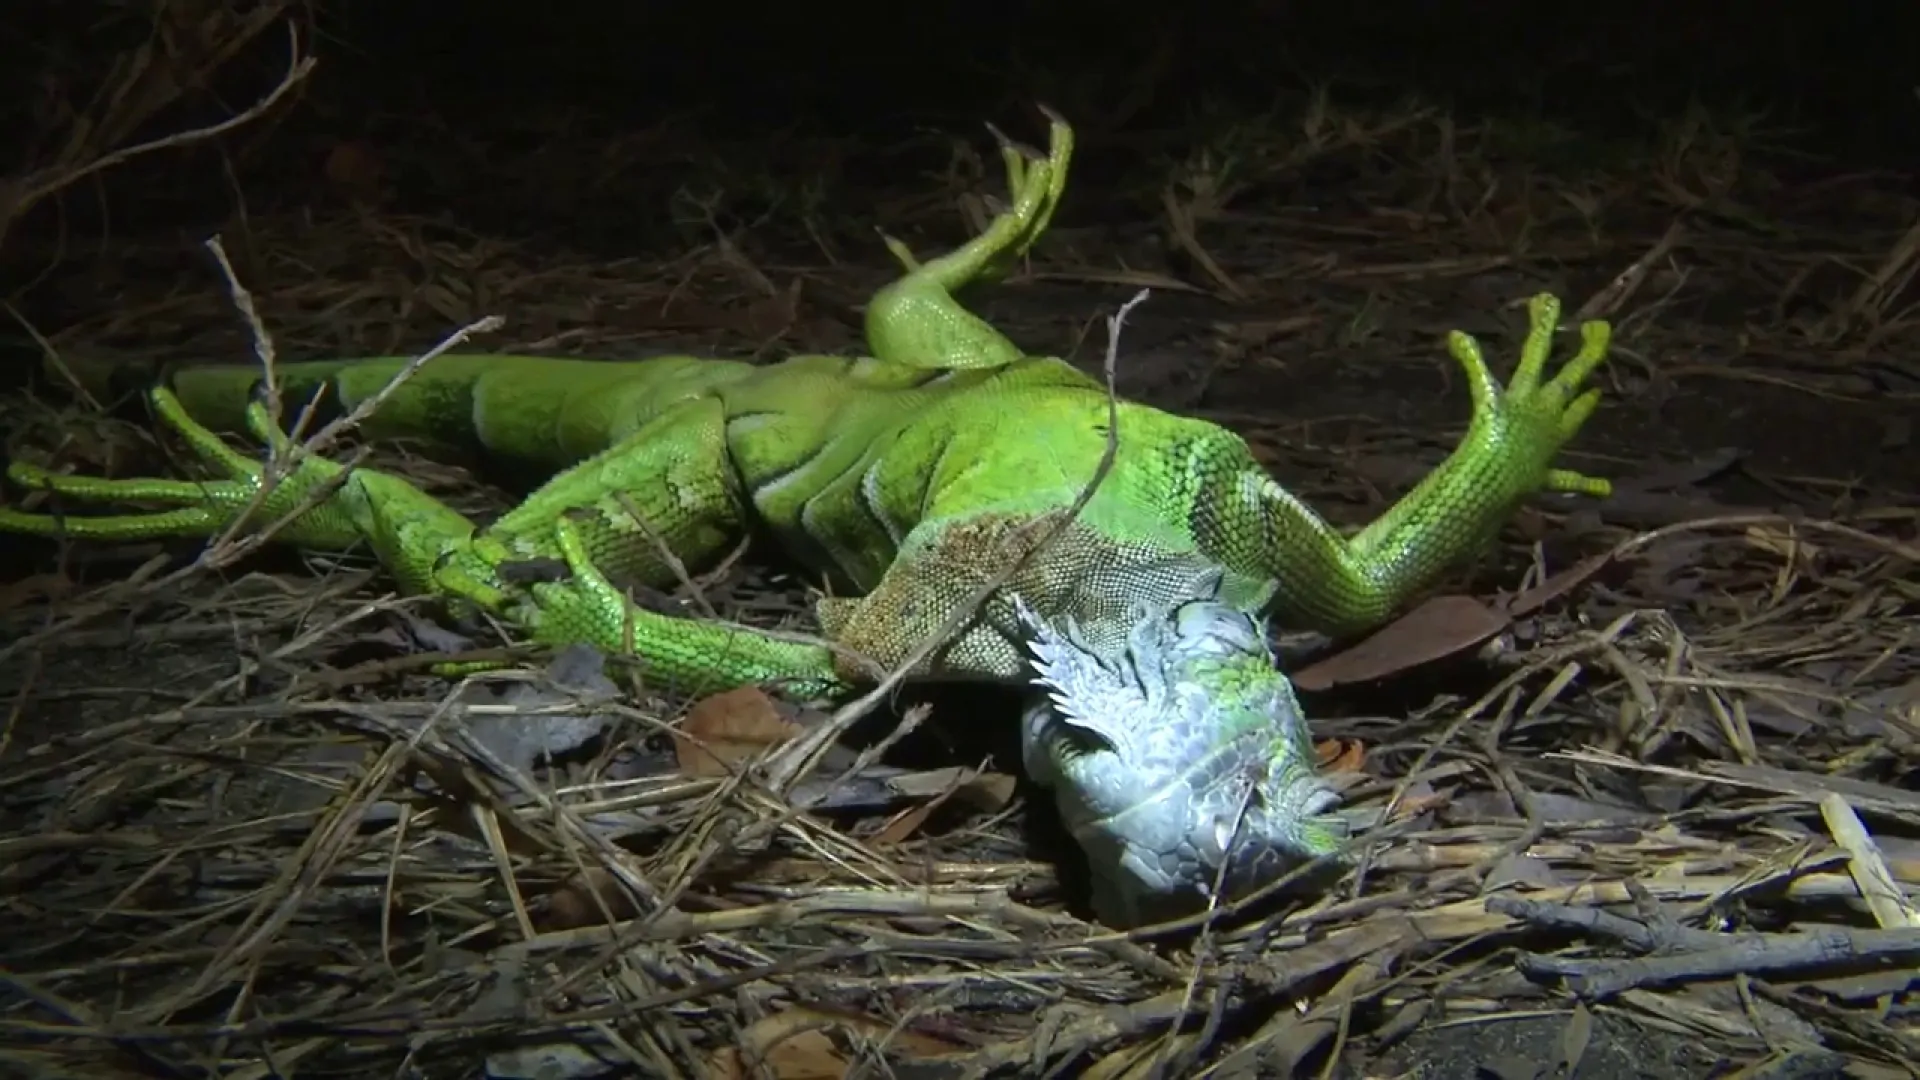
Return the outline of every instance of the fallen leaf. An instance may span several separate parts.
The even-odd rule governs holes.
[[[1409,821],[1427,812],[1447,806],[1453,801],[1449,795],[1434,791],[1429,788],[1422,788],[1405,793],[1394,805],[1390,821],[1397,822]]]
[[[548,931],[607,925],[609,918],[617,922],[639,915],[639,909],[631,894],[619,884],[606,869],[591,867],[570,877],[548,896],[544,916],[538,923],[540,930]]]
[[[348,197],[357,200],[372,200],[377,196],[387,173],[385,164],[378,152],[368,143],[357,141],[343,141],[332,145],[322,169],[328,184]]]
[[[482,684],[469,684],[460,695],[469,704],[514,707],[514,712],[464,715],[462,722],[473,739],[505,763],[524,771],[576,750],[604,732],[610,716],[592,707],[618,698],[620,688],[603,674],[604,656],[590,646],[574,644],[561,651],[550,664],[546,675],[552,687],[520,682],[501,689]],[[583,706],[578,711],[558,712],[548,710],[565,705]]]
[[[1377,680],[1422,664],[1472,649],[1506,628],[1511,620],[1504,613],[1476,599],[1462,595],[1435,596],[1357,644],[1292,676],[1295,686],[1312,692],[1347,683]]]
[[[1316,743],[1316,754],[1321,770],[1341,773],[1360,772],[1365,760],[1365,749],[1363,744],[1356,740],[1329,739]]]
[[[782,716],[771,698],[757,687],[743,687],[707,697],[695,704],[673,735],[677,761],[683,774],[695,777],[731,776],[739,765],[756,760],[771,749],[784,744],[801,733],[802,727]]]
[[[1652,468],[1639,473],[1612,478],[1614,492],[1674,490],[1700,486],[1721,476],[1739,465],[1748,455],[1739,447],[1724,447],[1706,452],[1694,458]]]
[[[72,583],[60,573],[46,573],[31,576],[5,585],[0,585],[0,614],[38,599],[60,599],[72,591]]]
[[[1000,773],[983,773],[962,769],[950,769],[927,775],[944,775],[948,780],[940,789],[925,792],[923,801],[900,812],[877,833],[872,842],[877,847],[899,844],[914,836],[938,808],[952,800],[986,813],[998,812],[1010,802],[1018,787],[1014,777]]]
[[[1530,614],[1570,591],[1591,577],[1612,559],[1608,554],[1592,556],[1569,568],[1551,576],[1539,584],[1516,594],[1505,603],[1505,610],[1510,617],[1519,618]]]
[[[968,1049],[957,1044],[866,1016],[797,1006],[756,1021],[741,1033],[741,1046],[722,1049],[711,1059],[716,1078],[739,1080],[769,1072],[779,1080],[812,1080],[847,1076],[850,1064],[827,1032],[835,1030],[884,1045],[889,1054],[920,1060],[951,1055]],[[765,1065],[765,1072],[750,1068],[752,1061]]]
[[[791,332],[799,318],[803,279],[796,276],[784,292],[777,292],[757,299],[748,305],[743,318],[744,326],[756,340],[766,341],[777,340]]]
[[[783,1037],[774,1042],[754,1045],[756,1054],[750,1059],[746,1048],[725,1048],[715,1055],[713,1062],[715,1074],[733,1080],[770,1074],[778,1080],[835,1080],[848,1074],[849,1064],[824,1031],[804,1030]],[[765,1068],[761,1069],[750,1067],[749,1060]]]
[[[1562,1058],[1558,1075],[1571,1077],[1577,1075],[1580,1063],[1585,1057],[1592,1041],[1593,1029],[1593,1017],[1583,1002],[1575,1001],[1573,1011],[1569,1018],[1562,1037]]]
[[[956,766],[897,774],[886,781],[888,788],[898,796],[913,798],[934,798],[953,788],[956,796],[978,810],[990,813],[1004,809],[1016,793],[1018,781],[1009,774],[997,772],[981,772]]]

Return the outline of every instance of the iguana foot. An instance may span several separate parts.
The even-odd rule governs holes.
[[[459,586],[464,598],[505,614],[540,642],[559,646],[584,641],[612,654],[638,656],[647,672],[686,694],[709,693],[748,684],[772,684],[800,698],[843,692],[847,686],[837,675],[832,654],[825,646],[780,638],[749,627],[673,617],[640,608],[604,574],[590,553],[588,536],[576,522],[562,515],[551,522],[551,536],[567,572],[525,585],[522,591],[497,589],[476,578]],[[442,588],[450,586],[443,574]]]
[[[1611,328],[1605,321],[1588,321],[1580,324],[1581,348],[1552,379],[1543,380],[1561,310],[1558,298],[1544,292],[1529,299],[1529,328],[1515,372],[1504,390],[1488,368],[1477,339],[1458,329],[1448,335],[1449,352],[1465,369],[1473,404],[1473,418],[1462,451],[1488,463],[1519,496],[1544,490],[1606,496],[1612,490],[1606,480],[1550,467],[1552,460],[1595,410],[1602,395],[1597,388],[1581,390],[1589,375],[1607,358]]]
[[[1263,549],[1259,560],[1277,586],[1269,611],[1291,625],[1341,636],[1374,629],[1434,582],[1449,567],[1474,554],[1497,533],[1524,499],[1546,490],[1605,497],[1612,490],[1605,480],[1554,467],[1555,457],[1597,407],[1601,392],[1584,386],[1589,376],[1606,360],[1611,328],[1600,320],[1580,325],[1581,348],[1554,376],[1545,376],[1561,305],[1555,297],[1543,293],[1529,300],[1529,328],[1514,375],[1503,388],[1490,370],[1474,337],[1458,330],[1448,336],[1448,350],[1464,369],[1472,401],[1472,416],[1465,437],[1443,463],[1361,532],[1345,537],[1264,473],[1249,469],[1243,479],[1246,503],[1224,505],[1221,544],[1233,544],[1243,535],[1258,535]],[[1234,524],[1236,511],[1247,516]]]
[[[1012,204],[996,216],[984,232],[956,250],[921,264],[900,240],[882,233],[884,243],[908,273],[877,292],[866,307],[866,335],[875,358],[921,369],[972,369],[1004,366],[1024,358],[1024,353],[995,329],[960,306],[951,295],[967,285],[997,280],[1009,274],[1045,231],[1063,194],[1073,147],[1073,131],[1063,118],[1043,108],[1050,123],[1049,150],[1044,156],[995,132],[1007,175]]]
[[[909,273],[909,280],[934,284],[953,292],[968,285],[996,281],[1008,275],[1044,233],[1063,195],[1073,147],[1073,132],[1068,122],[1045,106],[1040,107],[1050,124],[1049,147],[1045,154],[1008,138],[997,127],[987,126],[998,144],[1013,205],[998,213],[985,231],[957,250],[922,265],[902,241],[882,232],[883,243]]]
[[[216,537],[235,527],[277,526],[272,540],[308,548],[339,551],[365,543],[408,594],[429,594],[459,611],[481,610],[499,616],[535,641],[555,645],[586,643],[610,653],[636,654],[659,678],[697,689],[719,689],[751,682],[784,682],[807,694],[840,687],[832,655],[824,647],[779,639],[753,630],[672,617],[638,608],[603,572],[600,561],[628,568],[646,563],[645,547],[632,547],[637,528],[612,519],[614,505],[655,509],[669,547],[694,550],[729,513],[729,493],[709,473],[726,465],[714,432],[722,419],[716,403],[699,398],[663,415],[643,433],[556,478],[485,531],[399,477],[297,452],[259,401],[246,409],[247,427],[272,452],[268,461],[293,462],[275,481],[268,467],[236,450],[191,416],[173,393],[162,386],[151,393],[156,412],[217,475],[205,481],[59,476],[36,466],[16,463],[8,472],[17,485],[77,501],[161,504],[169,509],[145,513],[77,517],[0,508],[0,531],[101,540]]]
[[[216,476],[208,480],[124,479],[61,475],[28,463],[13,463],[8,477],[21,487],[84,503],[153,504],[168,508],[144,513],[80,516],[0,508],[0,530],[41,536],[113,541],[165,538],[215,538],[234,528],[274,526],[276,541],[323,550],[343,550],[367,540],[407,587],[424,588],[430,578],[432,561],[449,546],[463,543],[473,530],[465,518],[399,478],[366,469],[350,470],[321,456],[295,453],[289,438],[275,426],[263,403],[253,402],[245,415],[252,434],[273,449],[273,458],[293,464],[275,479],[264,464],[239,452],[191,416],[171,391],[159,386],[150,396],[159,420],[180,435]]]

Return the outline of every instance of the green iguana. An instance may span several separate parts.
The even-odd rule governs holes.
[[[864,325],[872,357],[797,356],[771,365],[677,356],[622,362],[497,355],[449,355],[430,361],[361,426],[363,436],[428,436],[546,472],[552,478],[494,523],[480,527],[397,476],[308,456],[269,491],[254,521],[278,521],[320,488],[338,487],[277,534],[280,541],[329,551],[367,544],[404,589],[492,615],[536,641],[634,654],[657,677],[712,688],[778,681],[807,696],[845,692],[874,678],[847,650],[887,670],[908,656],[982,583],[1068,514],[1108,452],[1109,398],[1105,385],[1057,358],[1030,356],[952,298],[960,287],[1004,276],[1044,231],[1064,190],[1073,132],[1052,114],[1050,150],[1045,156],[999,138],[1014,201],[977,238],[924,265],[892,237],[885,242],[908,272],[872,297]],[[1545,490],[1605,495],[1607,484],[1550,466],[1599,400],[1581,385],[1607,354],[1608,326],[1584,323],[1579,353],[1553,378],[1544,377],[1559,304],[1538,296],[1514,378],[1502,389],[1466,333],[1448,339],[1472,391],[1472,425],[1453,454],[1379,519],[1344,537],[1264,472],[1242,438],[1214,424],[1120,401],[1115,455],[1090,500],[918,674],[1023,682],[1032,695],[1021,721],[1025,768],[1050,790],[1095,872],[1095,912],[1111,925],[1134,925],[1153,912],[1261,884],[1300,860],[1336,854],[1347,841],[1294,696],[1267,642],[1266,619],[1340,636],[1378,626],[1447,567],[1491,538],[1524,497]],[[86,540],[213,536],[231,527],[262,487],[262,464],[214,434],[244,429],[269,446],[288,442],[263,403],[258,369],[190,366],[151,390],[153,407],[218,474],[207,481],[70,477],[16,462],[12,481],[68,499],[164,508],[117,517],[0,512],[0,530]],[[833,588],[816,610],[828,646],[655,612],[632,602],[621,585],[676,581],[662,548],[691,568],[720,559],[746,535],[764,535]],[[289,364],[277,372],[283,402],[299,402],[324,389],[345,409],[383,389],[409,361],[385,358]]]

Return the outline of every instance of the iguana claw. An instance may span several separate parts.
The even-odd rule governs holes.
[[[1527,490],[1546,490],[1606,497],[1612,489],[1606,480],[1548,466],[1561,447],[1574,436],[1596,408],[1601,396],[1599,389],[1579,390],[1588,377],[1607,358],[1611,328],[1605,321],[1589,320],[1580,325],[1581,348],[1552,379],[1543,379],[1561,309],[1558,298],[1542,292],[1528,301],[1529,326],[1516,370],[1503,391],[1490,370],[1475,337],[1457,329],[1448,335],[1449,352],[1465,369],[1472,398],[1473,418],[1466,443],[1509,464]]]
[[[881,231],[882,242],[913,278],[952,292],[970,284],[991,282],[1006,277],[1045,232],[1064,193],[1074,142],[1072,127],[1063,119],[1043,106],[1042,111],[1050,121],[1049,148],[1045,154],[1011,140],[991,124],[987,128],[997,142],[1005,171],[1011,204],[992,221],[986,230],[956,250],[922,264],[902,241]]]
[[[997,133],[1012,202],[980,234],[953,251],[923,263],[898,239],[880,234],[888,249],[909,272],[876,292],[867,306],[864,328],[874,358],[912,370],[955,371],[1005,367],[1028,359],[1026,352],[986,322],[957,304],[951,295],[969,285],[997,280],[1010,274],[1046,230],[1064,191],[1074,140],[1071,126],[1046,109],[1050,122],[1049,152],[1043,157],[1029,153]]]
[[[55,513],[28,513],[0,507],[0,530],[79,539],[131,540],[216,536],[247,517],[254,523],[272,523],[298,510],[304,501],[315,501],[313,507],[284,523],[281,539],[304,546],[344,547],[360,537],[347,493],[322,494],[326,487],[342,487],[342,467],[321,457],[305,457],[266,491],[266,471],[261,463],[236,451],[205,426],[194,420],[170,390],[157,386],[149,396],[159,421],[182,437],[198,458],[212,468],[216,478],[196,481],[149,478],[118,479],[61,475],[21,461],[10,466],[9,478],[20,487],[80,502],[154,503],[171,509],[144,513],[73,517]],[[246,413],[253,434],[284,452],[288,440],[273,427],[264,407],[255,402]]]

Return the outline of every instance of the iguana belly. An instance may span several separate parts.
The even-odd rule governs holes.
[[[1085,375],[1059,361],[1032,360],[998,370],[930,373],[867,360],[802,357],[718,390],[726,405],[728,455],[757,520],[790,555],[829,575],[844,589],[863,592],[877,586],[916,528],[928,520],[994,510],[1043,510],[1069,503],[1100,457],[1105,431],[1089,422],[1088,401],[1104,402]],[[1033,469],[1024,441],[1043,433],[1042,469]]]

